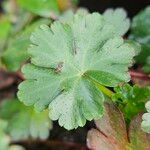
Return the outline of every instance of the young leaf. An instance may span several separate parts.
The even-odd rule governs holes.
[[[30,36],[32,32],[35,28],[40,26],[42,24],[49,24],[51,21],[47,19],[41,19],[27,26],[22,32],[18,34],[15,38],[13,37],[8,45],[7,49],[5,51],[2,56],[2,59],[3,65],[4,63],[8,70],[12,71],[16,71],[20,68],[23,63],[25,63],[29,57],[28,52],[27,54],[27,49],[30,43]]]
[[[19,102],[17,99],[14,99],[10,100],[6,100],[1,104],[0,111],[0,117],[8,121],[7,131],[11,136],[13,140],[22,140],[26,139],[30,136],[33,138],[37,138],[46,139],[49,135],[49,129],[51,129],[52,125],[48,116],[48,112],[47,110],[39,113],[40,112],[35,112],[32,107],[28,107]]]
[[[119,108],[121,109],[124,114],[126,120],[128,121],[135,115],[142,110],[144,110],[144,106],[146,101],[150,99],[150,87],[143,87],[133,86],[133,87],[128,84],[127,84],[123,86],[119,86],[114,89],[116,93],[112,97],[114,101],[115,101],[119,104]]]
[[[147,113],[144,114],[142,118],[143,119],[142,124],[143,125],[141,125],[143,130],[146,132],[150,133],[150,101],[148,101],[145,106],[147,110]]]
[[[147,59],[150,55],[150,8],[149,6],[144,10],[142,11],[133,18],[131,29],[131,36],[130,34],[129,38],[138,42],[142,45],[142,50],[141,52],[136,58],[137,63],[144,64],[147,60]]]
[[[127,72],[128,68],[131,65],[134,54],[134,50],[130,44],[124,43],[123,39],[116,34],[113,26],[107,23],[101,15],[97,13],[93,13],[85,16],[75,15],[73,23],[69,25],[67,24],[63,24],[58,21],[51,25],[51,28],[45,25],[40,27],[32,34],[31,38],[32,44],[29,50],[31,57],[32,64],[26,65],[22,70],[27,80],[20,84],[18,95],[19,99],[27,105],[34,105],[35,109],[41,111],[49,106],[50,113],[49,115],[52,120],[59,120],[59,124],[67,129],[73,129],[79,126],[84,126],[87,120],[97,119],[103,115],[103,104],[104,98],[103,93],[96,88],[94,82],[96,82],[105,86],[113,87],[122,82],[127,82],[131,79]]]
[[[113,24],[115,26],[116,32],[118,35],[122,36],[128,31],[130,26],[130,21],[128,17],[127,19],[127,14],[125,10],[122,8],[118,8],[114,10],[112,9],[107,9],[104,13],[103,15],[105,19],[108,23]]]
[[[30,11],[35,14],[45,17],[50,17],[50,15],[53,11],[54,12],[58,13],[59,11],[57,0],[17,0],[18,3],[20,7],[21,7],[29,11]]]

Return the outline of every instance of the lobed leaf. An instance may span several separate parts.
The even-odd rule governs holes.
[[[127,14],[125,10],[122,8],[118,8],[116,9],[107,9],[104,13],[103,15],[105,19],[108,23],[113,24],[116,30],[116,33],[121,36],[122,36],[129,30],[130,26],[130,20],[131,19],[127,18]]]
[[[50,28],[45,25],[40,27],[32,34],[31,39],[32,44],[29,49],[29,53],[31,56],[31,60],[32,64],[29,64],[23,67],[22,71],[25,75],[26,81],[20,84],[18,95],[19,99],[27,105],[34,105],[36,110],[41,111],[49,106],[49,115],[52,120],[59,120],[59,124],[69,130],[82,126],[86,123],[86,120],[96,119],[102,116],[103,112],[103,106],[104,96],[102,92],[98,90],[94,83],[96,82],[105,86],[112,87],[116,86],[122,82],[127,82],[131,79],[127,72],[130,65],[131,65],[134,54],[134,48],[129,44],[124,42],[124,40],[116,34],[114,27],[106,22],[105,23],[104,17],[97,13],[93,13],[85,16],[75,15],[73,23],[67,24],[57,21],[52,24]]]
[[[134,117],[131,122],[129,127],[129,131],[130,145],[129,145],[131,149],[142,150],[149,150],[150,140],[150,134],[148,134],[141,130],[141,129],[142,113],[140,113]]]
[[[20,7],[21,7],[37,15],[39,15],[43,17],[50,17],[50,15],[53,11],[54,12],[58,13],[59,12],[58,3],[57,5],[57,0],[17,0],[18,3]]]
[[[95,121],[96,127],[96,129],[92,129],[88,132],[87,139],[87,144],[88,148],[96,150],[125,150],[127,147],[128,143],[127,132],[125,123],[124,118],[121,112],[112,102],[108,101],[105,104],[105,112],[102,118],[99,119]]]
[[[135,85],[133,87],[128,84],[127,84],[123,86],[119,86],[114,89],[116,93],[112,96],[113,100],[117,102],[119,106],[119,107],[124,114],[126,121],[130,121],[133,116],[134,116],[141,111],[145,109],[144,108],[145,102],[149,100],[150,96],[150,87],[139,87]]]
[[[107,136],[108,140],[112,142],[112,143],[116,148],[117,149],[125,149],[126,146],[128,142],[126,126],[124,118],[122,112],[118,109],[116,105],[112,104],[112,102],[106,102],[105,105],[105,113],[101,119],[95,121],[95,122],[97,129],[103,133],[104,133],[105,136]]]
[[[149,6],[143,10],[134,17],[132,22],[131,29],[131,33],[129,37],[129,38],[138,42],[142,45],[142,50],[141,52],[136,58],[137,63],[144,64],[146,63],[147,59],[150,55],[150,27],[149,29],[150,23],[150,6]]]
[[[6,100],[1,104],[0,111],[0,117],[8,121],[7,131],[10,135],[11,137],[14,141],[18,140],[22,140],[26,139],[30,136],[33,138],[37,138],[46,139],[49,135],[49,129],[51,129],[52,125],[50,120],[48,116],[48,111],[39,112],[35,112],[32,107],[29,107],[25,106],[16,99],[11,99],[13,100]]]
[[[100,150],[117,150],[116,147],[116,145],[112,143],[111,142],[105,135],[101,134],[101,132],[99,132],[99,131],[95,129],[91,129],[88,133],[87,141],[87,145],[89,149]]]
[[[134,47],[136,55],[137,56],[141,51],[141,44],[138,43],[138,42],[131,40],[124,40],[131,45],[133,46],[131,47]]]
[[[8,135],[6,135],[5,131],[7,127],[7,122],[1,119],[0,120],[0,149],[3,150],[23,150],[25,149],[21,146],[17,145],[12,145],[10,146],[11,139],[10,138]]]
[[[150,133],[150,101],[148,101],[145,106],[147,110],[147,113],[144,114],[142,118],[143,120],[141,125],[143,130],[146,132]]]
[[[30,43],[30,36],[32,32],[35,28],[40,26],[42,24],[49,24],[51,21],[47,19],[38,19],[40,20],[36,21],[29,25],[21,32],[17,35],[16,35],[15,39],[14,36],[9,43],[8,46],[4,52],[2,56],[2,59],[3,65],[4,63],[8,70],[13,71],[17,71],[21,66],[22,65],[29,59],[29,56],[27,52],[27,49]]]
[[[72,23],[74,18],[74,14],[80,15],[82,17],[89,14],[89,11],[85,8],[78,8],[75,12],[71,9],[67,10],[64,12],[59,16],[59,20],[63,23]]]
[[[87,141],[88,148],[96,150],[143,150],[149,150],[150,140],[150,135],[142,131],[141,128],[140,124],[142,119],[142,113],[139,114],[134,117],[129,125],[129,128],[127,133],[126,126],[126,125],[122,114],[120,110],[113,104],[109,102],[108,101],[105,105],[106,111],[104,115],[101,119],[97,120],[96,121],[96,125],[97,129],[92,129],[88,132]]]

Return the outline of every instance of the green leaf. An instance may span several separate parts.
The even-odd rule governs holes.
[[[140,54],[135,57],[136,63],[144,65],[147,64],[148,58],[150,55],[150,45],[148,44],[141,44],[141,52],[139,53]]]
[[[143,10],[134,17],[133,20],[131,28],[132,31],[130,32],[132,32],[135,39],[139,39],[137,40],[142,43],[147,43],[146,36],[145,38],[146,34],[148,37],[150,33],[150,27],[149,29],[150,21],[149,23],[150,17],[149,19],[150,15],[150,8],[149,6]],[[142,37],[145,39],[140,39],[140,37]]]
[[[11,24],[8,18],[9,17],[4,16],[0,16],[0,56],[1,56],[4,45],[9,34],[11,26]]]
[[[1,58],[5,47],[6,45],[8,36],[11,28],[11,24],[9,18],[6,16],[2,16],[1,14],[0,19],[0,68],[2,66],[2,62]]]
[[[57,5],[57,0],[17,0],[18,3],[20,7],[21,7],[29,11],[30,11],[35,14],[38,15],[45,17],[50,17],[50,15],[53,11],[54,12],[58,13],[59,12],[58,3]]]
[[[149,29],[150,25],[150,7],[147,7],[146,9],[142,11],[133,18],[131,29],[131,33],[129,37],[129,38],[138,42],[142,45],[142,50],[140,54],[136,57],[137,62],[139,63],[146,64],[144,63],[148,60],[147,59],[150,55],[150,27]]]
[[[143,119],[142,124],[143,125],[141,125],[143,130],[146,132],[150,133],[150,101],[148,101],[145,106],[147,110],[147,113],[144,114],[142,118]]]
[[[150,55],[147,59],[147,61],[143,68],[144,72],[149,73],[150,73]]]
[[[119,86],[115,88],[114,89],[116,93],[112,96],[113,100],[117,102],[119,106],[119,107],[122,111],[124,114],[126,120],[128,121],[139,112],[142,110],[144,110],[144,106],[146,101],[149,100],[150,96],[150,87],[143,87],[133,86],[133,87],[128,84],[127,84],[123,86]]]
[[[103,13],[104,19],[108,22],[106,23],[111,24],[115,27],[116,33],[117,34],[120,36],[123,36],[128,30],[130,26],[130,21],[128,17],[127,19],[127,15],[125,10],[121,8],[118,8],[114,10],[112,9],[108,9]],[[67,10],[67,11],[63,13],[60,17],[60,20],[63,22],[72,22],[73,20],[74,12],[71,10]],[[87,15],[89,13],[87,9],[83,8],[79,8],[76,12],[76,14],[83,16]]]
[[[128,68],[131,65],[134,54],[134,50],[130,44],[124,43],[122,38],[115,34],[115,31],[112,25],[108,24],[101,15],[97,13],[93,13],[85,16],[75,15],[73,23],[69,25],[67,24],[63,24],[58,21],[51,25],[51,28],[45,25],[37,29],[31,36],[32,45],[29,49],[32,64],[26,65],[22,70],[27,80],[20,84],[18,95],[19,99],[27,105],[34,105],[35,109],[41,111],[49,106],[50,113],[49,115],[52,120],[59,120],[59,124],[67,129],[73,129],[79,126],[84,126],[87,120],[95,119],[101,117],[103,113],[103,105],[104,97],[102,92],[98,90],[94,83],[96,82],[105,86],[113,87],[122,82],[127,82],[131,79],[127,72]]]
[[[138,55],[141,51],[141,45],[139,43],[132,40],[124,40],[131,45],[133,46],[131,47],[134,47],[136,55]]]
[[[27,26],[23,31],[18,34],[15,38],[13,37],[8,45],[7,49],[6,50],[3,54],[2,59],[3,65],[4,63],[8,70],[13,71],[17,71],[21,66],[22,65],[29,59],[29,56],[27,52],[28,47],[30,43],[30,36],[33,30],[38,27],[42,24],[49,24],[51,21],[47,19],[41,19]]]
[[[10,148],[7,150],[25,150],[22,146],[16,145],[12,145],[8,147]],[[4,149],[3,148],[3,150],[4,150]]]
[[[72,9],[70,9],[64,12],[59,16],[59,20],[64,23],[72,23],[74,18],[74,14],[80,15],[82,17],[88,14],[89,13],[87,9],[83,8],[78,8],[75,13],[74,13]]]
[[[12,145],[10,146],[11,139],[10,138],[8,135],[6,135],[5,131],[7,127],[7,122],[1,119],[0,120],[0,149],[3,150],[24,150],[24,148],[20,146],[16,145]]]
[[[77,5],[79,2],[79,0],[71,0],[74,5]]]
[[[127,19],[127,14],[125,10],[122,8],[118,8],[116,9],[107,9],[104,13],[103,15],[105,19],[108,23],[113,24],[115,26],[116,32],[118,35],[122,36],[128,31],[130,26],[130,21],[128,17]]]
[[[5,130],[7,126],[7,122],[4,121],[0,119],[0,148],[4,150],[8,150],[9,146],[10,138],[6,135],[5,134]]]
[[[11,136],[11,137],[14,141],[18,140],[22,140],[26,139],[30,136],[33,138],[37,138],[46,139],[49,135],[49,130],[52,126],[51,122],[48,116],[48,111],[38,112],[34,111],[32,107],[28,107],[19,102],[17,99],[14,99],[10,100],[6,100],[1,104],[0,111],[0,117],[8,121],[7,131]]]

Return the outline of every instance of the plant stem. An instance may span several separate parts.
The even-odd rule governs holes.
[[[137,78],[141,79],[150,80],[150,74],[148,74],[138,71],[136,71],[132,69],[128,72],[130,72],[130,76],[133,78]]]
[[[97,82],[94,81],[94,83],[99,90],[100,90],[106,95],[111,98],[114,93],[114,92],[105,87]]]

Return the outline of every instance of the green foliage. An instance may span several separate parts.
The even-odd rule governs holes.
[[[70,9],[64,12],[59,16],[59,20],[64,23],[72,23],[73,22],[74,14],[80,15],[81,17],[87,15],[89,13],[87,9],[83,8],[80,8],[75,11],[77,12],[74,12],[74,11]]]
[[[77,5],[79,2],[79,0],[71,0],[74,5]]]
[[[147,110],[147,113],[144,114],[142,118],[143,119],[142,124],[143,125],[141,125],[143,130],[146,132],[150,133],[150,101],[148,101],[145,106]]]
[[[3,150],[24,150],[24,148],[20,146],[14,145],[9,146],[11,145],[9,145],[11,140],[12,139],[8,138],[10,137],[5,134],[5,131],[7,127],[7,122],[5,121],[0,119],[0,149]]]
[[[40,26],[42,24],[50,24],[51,21],[47,19],[38,19],[40,20],[36,21],[29,25],[22,31],[18,34],[17,34],[15,38],[14,37],[12,38],[11,39],[6,50],[5,51],[2,56],[2,59],[3,65],[4,63],[8,70],[13,71],[17,71],[23,63],[25,63],[29,57],[29,56],[27,52],[28,47],[30,43],[30,36],[32,32],[35,28]]]
[[[5,48],[9,34],[11,28],[11,24],[7,16],[0,16],[0,68],[2,66],[1,57],[3,53],[3,49]]]
[[[133,18],[131,29],[131,34],[129,38],[138,42],[142,45],[142,49],[141,53],[137,56],[136,61],[137,59],[137,63],[142,64],[140,63],[144,64],[147,60],[147,59],[150,55],[150,7],[147,7],[146,9],[142,11]]]
[[[119,86],[115,88],[114,89],[116,93],[113,95],[112,99],[116,102],[118,103],[119,107],[124,114],[126,120],[128,121],[139,112],[144,109],[145,102],[150,99],[150,87],[143,87],[133,86],[133,87],[128,84],[127,84],[123,86]]]
[[[33,138],[37,138],[46,139],[49,135],[49,129],[51,129],[52,125],[52,124],[48,116],[48,111],[46,110],[42,112],[36,112],[32,107],[28,107],[19,102],[17,99],[13,99],[11,100],[6,100],[1,104],[0,111],[0,117],[8,122],[7,129],[7,131],[13,140],[22,140],[26,139],[30,136]]]
[[[150,7],[139,13],[133,20],[131,30],[130,40],[124,40],[122,37],[128,32],[130,25],[130,21],[124,9],[120,8],[107,10],[101,15],[97,13],[90,14],[87,9],[80,8],[75,10],[78,0],[18,0],[16,1],[7,1],[5,4],[5,14],[0,17],[0,62],[10,71],[16,71],[31,58],[31,62],[22,68],[26,80],[19,85],[18,97],[21,102],[17,99],[5,100],[0,104],[0,118],[5,120],[0,120],[0,149],[7,150],[21,150],[24,148],[14,145],[10,145],[11,141],[25,140],[31,137],[35,139],[39,138],[43,140],[49,136],[49,131],[52,127],[52,123],[50,119],[59,121],[59,125],[69,130],[84,126],[87,121],[102,119],[96,122],[97,128],[104,133],[108,137],[104,137],[98,130],[94,129],[93,138],[101,137],[100,144],[104,141],[104,148],[118,145],[118,149],[123,149],[126,147],[133,149],[145,149],[149,143],[149,136],[140,129],[141,117],[136,114],[145,109],[145,104],[150,98],[150,87],[145,87],[131,86],[128,84],[123,84],[131,80],[127,69],[132,65],[134,55],[137,55],[136,60],[138,64],[142,64],[145,72],[150,73]],[[150,102],[146,104],[147,113],[143,115],[142,129],[150,134]],[[114,101],[124,114],[127,124],[130,121],[128,134],[126,131],[124,119],[119,109],[112,104],[104,108],[104,101],[108,101],[108,95]],[[49,18],[58,19],[49,27],[52,21],[44,18]],[[108,87],[114,87],[115,95]],[[109,138],[115,140],[115,144],[110,142]],[[61,14],[60,11],[68,10]],[[133,120],[133,116],[136,116]]]
[[[143,68],[144,72],[149,73],[150,73],[150,55],[147,59],[146,63]]]
[[[5,121],[1,120],[0,121],[0,148],[5,149],[3,150],[7,150],[9,148],[9,144],[10,140],[8,136],[5,135],[5,131],[7,124]]]
[[[58,3],[57,5],[57,0],[17,0],[20,7],[21,7],[27,10],[28,11],[30,11],[35,14],[38,15],[45,17],[50,17],[50,13],[54,12],[57,13],[59,12]]]
[[[144,44],[145,43],[149,42],[146,40],[150,39],[148,38],[150,33],[150,29],[149,27],[150,23],[149,21],[150,17],[149,19],[150,15],[150,7],[147,7],[146,9],[142,11],[133,18],[133,20],[131,28],[131,32],[132,32],[131,36],[133,36],[133,38]]]
[[[32,34],[31,38],[32,44],[29,49],[29,53],[31,57],[32,64],[25,65],[22,70],[27,80],[20,84],[18,95],[19,99],[27,105],[34,105],[36,110],[41,111],[49,106],[49,115],[52,120],[59,120],[59,124],[67,129],[73,129],[79,126],[84,126],[87,120],[97,119],[101,117],[103,113],[103,108],[104,94],[95,87],[95,82],[104,86],[113,87],[122,82],[127,82],[131,79],[127,71],[129,66],[131,65],[134,54],[134,50],[130,44],[124,42],[122,38],[118,36],[113,26],[107,23],[101,15],[97,13],[93,13],[85,16],[77,15],[74,16],[74,21],[71,25],[61,23],[57,21],[52,24],[50,29],[48,26],[44,25],[39,28]]]
[[[10,31],[11,25],[10,21],[9,21],[8,17],[4,16],[0,16],[0,55],[1,57],[1,53],[3,49],[5,43],[8,37]]]
[[[123,36],[128,30],[130,26],[130,21],[128,17],[127,19],[127,15],[125,10],[121,8],[116,8],[118,9],[107,9],[103,14],[105,20],[108,24],[112,24],[115,28],[115,33],[119,35],[119,36]],[[73,21],[74,13],[72,10],[67,10],[67,11],[63,13],[60,17],[60,20],[63,22],[71,22]],[[83,16],[87,15],[89,13],[87,9],[83,8],[79,8],[75,13],[76,14]]]
[[[121,8],[116,8],[118,9],[107,9],[104,13],[103,15],[105,19],[108,23],[113,24],[116,30],[116,33],[118,33],[118,35],[122,36],[128,31],[130,26],[130,21],[128,17],[127,19],[127,14],[125,10]]]
[[[132,44],[132,46],[135,50],[136,57],[141,51],[141,45],[139,43],[132,40],[127,40],[129,39],[125,40],[125,42],[129,43],[131,46]]]

